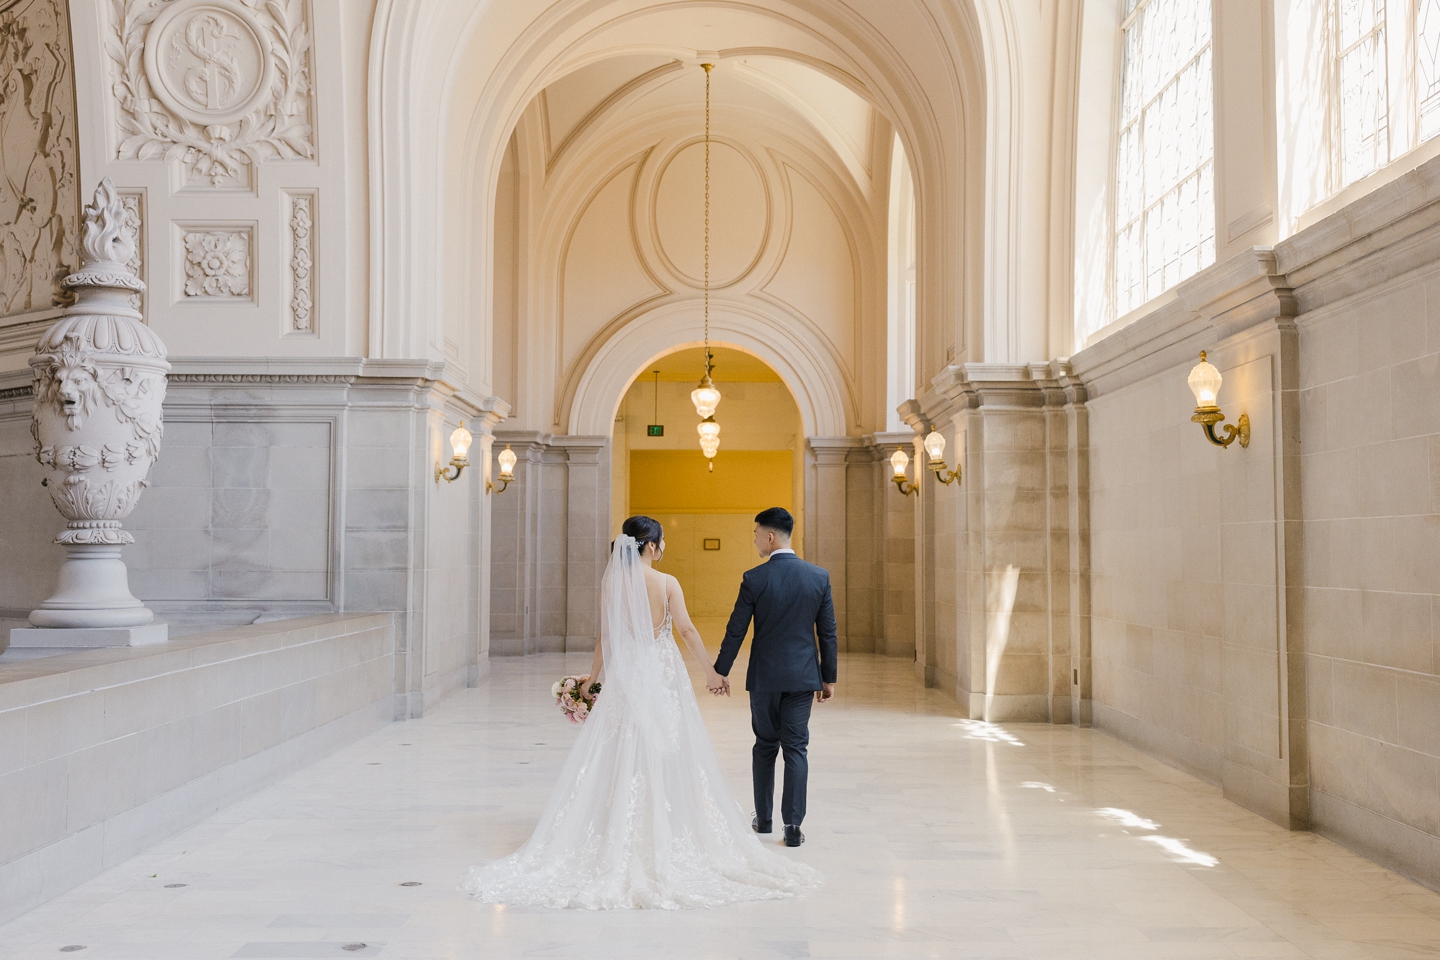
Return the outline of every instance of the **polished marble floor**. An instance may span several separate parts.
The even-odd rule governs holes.
[[[826,885],[804,900],[747,904],[709,911],[593,913],[481,906],[452,891],[468,865],[508,853],[526,837],[576,730],[563,722],[547,694],[562,669],[578,673],[590,658],[554,656],[496,661],[489,679],[440,705],[424,720],[394,724],[265,790],[0,929],[0,960],[65,956],[111,960],[337,957],[440,958],[931,958],[1395,958],[1440,957],[1440,897],[1314,835],[1288,833],[1222,800],[1216,790],[1095,731],[1035,725],[993,726],[959,719],[954,702],[914,684],[911,663],[859,655],[844,659],[838,700],[814,711],[808,844],[790,854],[823,869]],[[706,699],[701,704],[738,796],[748,792],[748,715],[744,698]]]

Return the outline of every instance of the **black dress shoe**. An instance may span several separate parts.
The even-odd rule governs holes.
[[[771,821],[767,821],[761,822],[757,816],[752,818],[752,829],[759,834],[768,834],[772,833],[772,825]]]
[[[784,844],[789,847],[797,847],[805,842],[805,838],[799,826],[793,826],[788,824],[784,826]]]

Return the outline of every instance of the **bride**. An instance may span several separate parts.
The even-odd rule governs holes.
[[[602,581],[600,634],[590,676],[598,679],[605,672],[604,686],[566,762],[531,839],[510,857],[471,869],[459,889],[484,902],[598,909],[711,907],[742,901],[790,897],[821,882],[818,871],[763,847],[733,796],[702,719],[672,631],[677,627],[693,657],[705,667],[711,692],[727,691],[687,613],[678,580],[653,568],[665,549],[661,524],[645,516],[627,518]]]

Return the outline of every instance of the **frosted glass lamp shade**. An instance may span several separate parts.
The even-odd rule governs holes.
[[[907,477],[907,470],[909,461],[909,457],[903,449],[897,449],[890,459],[893,472],[894,478],[899,479],[903,479]]]
[[[501,479],[507,481],[513,479],[514,469],[517,462],[517,457],[507,444],[506,448],[498,454],[497,459],[499,466]]]
[[[691,399],[699,416],[703,418],[708,418],[713,416],[722,397],[720,391],[715,387],[708,374],[701,381],[698,387],[691,392]]]
[[[720,425],[712,418],[708,417],[697,426],[702,451],[707,458],[713,458],[719,450]]]
[[[923,444],[929,458],[932,463],[942,462],[946,443],[945,439],[934,427],[926,437]]]
[[[468,452],[473,440],[471,432],[466,429],[462,420],[460,424],[451,434],[450,441],[453,453],[453,459],[457,461],[466,461],[468,457]]]
[[[1195,396],[1198,408],[1212,408],[1217,406],[1218,393],[1223,379],[1218,369],[1206,360],[1206,354],[1202,350],[1200,363],[1195,366],[1190,373],[1187,382]]]

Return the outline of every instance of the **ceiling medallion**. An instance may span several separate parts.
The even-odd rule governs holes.
[[[713,473],[713,460],[719,449],[720,426],[713,416],[722,396],[712,381],[713,359],[709,343],[710,260],[710,183],[711,159],[711,75],[714,63],[701,63],[705,73],[705,138],[704,175],[704,308],[704,371],[698,386],[691,394],[691,399],[702,421],[697,427],[702,452],[709,462],[709,470]]]

